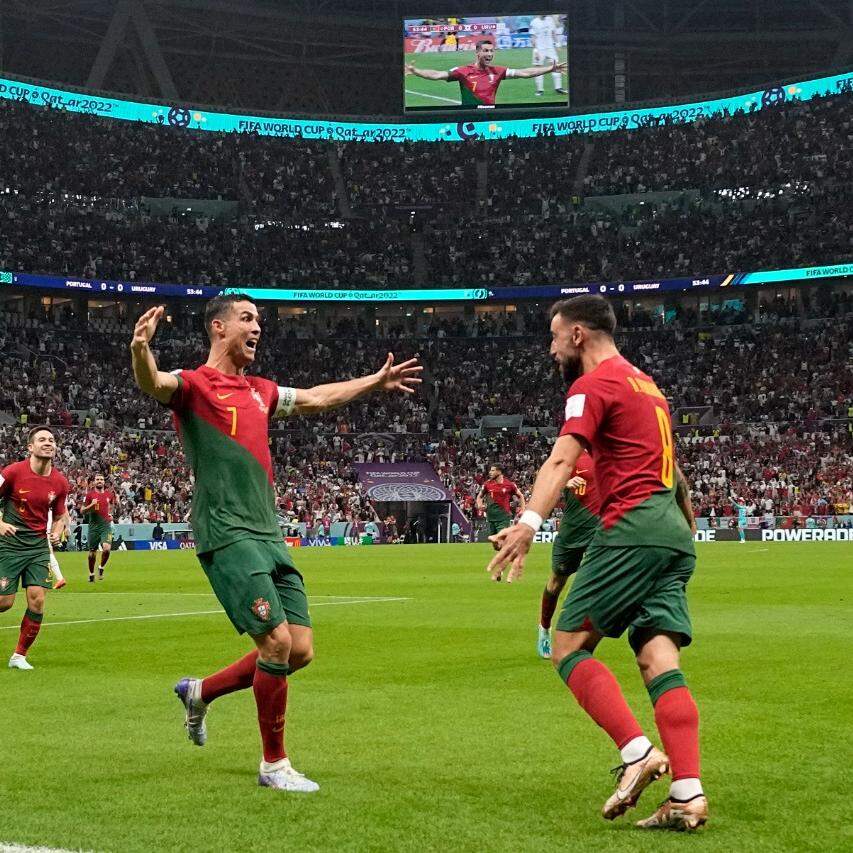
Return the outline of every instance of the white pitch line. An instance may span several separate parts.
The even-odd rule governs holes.
[[[60,597],[64,597],[71,595],[94,596],[105,596],[109,595],[114,596],[124,595],[129,596],[194,596],[215,597],[215,594],[211,592],[197,593],[173,592],[119,592],[105,591],[81,592],[72,592],[64,591]],[[361,600],[364,596],[324,595],[310,595],[311,600],[319,598],[325,599],[348,600],[357,599]],[[384,600],[385,597],[373,597],[377,600]]]
[[[13,844],[7,844],[0,841],[0,853],[80,853],[77,851],[70,851],[63,848],[51,848],[40,846],[29,846]]]
[[[417,91],[405,89],[405,93],[410,95],[423,97],[437,100],[455,105],[461,105],[461,101]]]
[[[88,624],[108,622],[138,621],[156,619],[186,617],[219,614],[225,614],[222,609],[207,611],[196,611],[161,614],[152,614],[116,617],[108,617],[92,619],[51,622],[44,622],[42,627],[52,627],[68,625]],[[332,601],[320,602],[310,606],[310,608],[325,606],[348,605],[371,603],[382,603],[412,600],[407,597],[374,597],[372,598],[355,599],[343,601]],[[2,626],[0,630],[20,630],[20,626],[16,625]]]

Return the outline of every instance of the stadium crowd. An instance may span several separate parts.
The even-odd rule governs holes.
[[[850,158],[844,156],[852,136],[853,94],[806,102],[793,102],[747,114],[599,135],[438,144],[327,144],[243,134],[218,134],[117,122],[5,101],[0,102],[0,132],[27,142],[10,147],[0,188],[0,268],[83,277],[188,283],[391,287],[418,284],[515,284],[647,278],[833,263],[851,258],[853,233]],[[587,197],[634,193],[633,203],[601,204]],[[215,210],[186,203],[193,198],[232,202]]]
[[[357,486],[351,463],[375,461],[430,461],[468,515],[475,515],[474,498],[490,462],[503,464],[511,477],[529,489],[558,423],[562,387],[545,352],[545,338],[530,333],[544,324],[542,310],[527,309],[511,315],[456,318],[424,328],[410,317],[378,330],[357,319],[266,322],[257,371],[299,387],[373,371],[390,348],[403,357],[418,352],[427,369],[424,392],[413,398],[376,398],[319,417],[279,422],[273,439],[282,517],[319,525],[372,518],[372,509]],[[737,310],[729,317],[736,325],[690,328],[688,315],[666,327],[639,329],[619,333],[619,345],[630,359],[653,374],[671,401],[683,461],[700,514],[718,518],[730,514],[730,496],[736,493],[764,512],[769,499],[776,514],[807,514],[852,503],[853,444],[849,424],[853,385],[850,302],[843,290],[831,298],[819,289],[820,297],[806,302],[810,314],[836,316],[833,321],[792,317],[786,303],[763,305],[764,323],[747,323]],[[94,469],[109,471],[121,499],[117,521],[184,521],[191,487],[167,409],[142,398],[133,385],[127,354],[129,322],[101,322],[101,328],[77,329],[60,315],[51,320],[0,312],[0,348],[6,369],[21,380],[0,389],[0,410],[10,422],[2,431],[4,462],[20,457],[20,437],[29,425],[42,422],[62,427],[61,465],[81,491]],[[157,340],[161,364],[168,369],[201,363],[204,347],[189,315],[165,324]],[[481,435],[481,419],[487,415],[521,415],[526,430]]]

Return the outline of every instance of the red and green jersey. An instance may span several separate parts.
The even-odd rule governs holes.
[[[585,484],[572,488],[566,488],[563,493],[564,509],[558,532],[558,538],[565,547],[585,547],[590,541],[600,522],[601,501],[596,480],[596,475],[593,459],[585,450],[579,457],[572,477],[578,476],[584,478]]]
[[[513,76],[511,70],[500,66],[489,66],[484,69],[475,63],[471,65],[451,68],[447,80],[459,82],[462,104],[469,106],[494,106],[498,88],[502,80],[509,76]]]
[[[89,505],[95,500],[96,506],[89,511],[89,523],[112,523],[111,507],[116,501],[116,495],[110,490],[97,491],[91,488],[86,494],[84,500],[84,505]]]
[[[33,472],[29,459],[5,467],[0,474],[0,499],[3,503],[3,521],[16,527],[18,532],[12,537],[0,537],[0,549],[39,546],[46,545],[48,513],[52,511],[54,520],[65,515],[69,484],[66,478],[52,466],[50,474],[40,475]]]
[[[601,503],[602,526],[596,537],[596,544],[617,546],[650,545],[667,547],[693,554],[694,549],[691,531],[675,500],[675,459],[668,403],[652,379],[621,356],[614,356],[604,361],[594,370],[576,380],[569,389],[561,435],[575,435],[591,448],[597,474]]]
[[[178,387],[169,403],[195,481],[192,501],[191,520],[198,553],[206,553],[243,539],[282,541],[275,509],[272,462],[269,446],[269,419],[274,416],[290,414],[295,404],[295,389],[278,387],[273,381],[253,376],[227,375],[206,365],[194,370],[177,371]]]
[[[511,515],[511,500],[518,490],[516,484],[505,478],[500,482],[493,480],[488,480],[482,485],[486,493],[486,502],[487,506],[494,505]]]

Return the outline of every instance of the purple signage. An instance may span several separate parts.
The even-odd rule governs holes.
[[[448,501],[452,499],[430,464],[422,463],[358,463],[353,466],[368,498],[373,501],[392,502],[419,502]]]

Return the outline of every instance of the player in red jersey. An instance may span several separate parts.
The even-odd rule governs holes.
[[[488,478],[483,484],[476,498],[476,505],[480,511],[485,511],[488,525],[489,536],[495,534],[513,524],[512,498],[516,499],[519,505],[519,512],[523,512],[526,507],[525,499],[523,494],[516,484],[505,477],[501,466],[494,464],[489,469]]]
[[[8,667],[22,670],[34,669],[27,659],[27,655],[39,632],[43,618],[45,602],[45,590],[53,588],[48,537],[53,544],[58,543],[68,522],[66,503],[69,487],[68,480],[52,466],[56,451],[55,437],[48,427],[37,427],[30,430],[28,437],[29,459],[6,466],[0,473],[0,501],[3,505],[0,527],[0,613],[9,610],[14,604],[19,582],[25,590],[27,606],[21,625],[18,643]],[[54,517],[49,531],[48,526],[49,512]]]
[[[561,593],[569,577],[576,572],[600,522],[600,496],[598,490],[593,460],[585,450],[577,460],[575,470],[563,493],[564,508],[558,531],[553,543],[551,572],[542,595],[538,630],[537,651],[541,658],[551,658],[551,622]]]
[[[245,373],[254,361],[261,330],[255,301],[242,294],[223,294],[208,302],[205,312],[205,326],[211,343],[207,363],[196,369],[165,373],[159,370],[149,346],[165,309],[160,305],[139,317],[131,344],[134,375],[140,390],[172,408],[181,440],[195,478],[191,518],[198,559],[215,593],[237,631],[250,634],[257,648],[226,668],[203,679],[182,678],[174,689],[185,708],[188,737],[201,747],[207,739],[205,718],[209,704],[227,693],[253,688],[263,749],[258,782],[261,786],[308,793],[320,787],[293,768],[285,750],[284,731],[289,674],[309,664],[313,657],[313,636],[303,579],[293,563],[278,526],[269,439],[270,419],[330,410],[374,391],[413,393],[421,369],[415,358],[395,366],[391,352],[376,374],[306,389],[278,386],[275,382]]]
[[[459,83],[463,106],[480,107],[494,107],[498,89],[502,80],[510,78],[534,78],[548,73],[566,71],[567,63],[554,60],[548,65],[517,69],[494,65],[495,47],[491,40],[483,39],[476,43],[475,50],[476,57],[475,62],[467,66],[455,67],[447,71],[417,68],[413,63],[406,64],[405,69],[406,73],[426,79],[444,81],[455,81]]]
[[[608,301],[598,296],[584,296],[556,303],[552,309],[551,352],[570,384],[565,410],[565,422],[551,454],[538,473],[528,511],[515,526],[493,537],[500,550],[491,563],[493,569],[511,564],[511,573],[519,574],[542,517],[548,517],[585,447],[592,451],[602,497],[601,523],[588,547],[558,622],[551,656],[557,670],[582,707],[610,736],[623,756],[616,790],[603,807],[603,817],[613,819],[635,805],[644,788],[670,769],[672,780],[668,799],[639,826],[693,830],[707,821],[708,807],[699,776],[699,714],[680,668],[680,648],[692,640],[685,590],[696,564],[692,534],[695,526],[687,485],[675,461],[668,403],[651,378],[620,356],[613,339],[616,320]],[[610,670],[592,656],[602,637],[618,637],[626,630],[654,708],[655,719],[666,753],[661,752],[646,738]]]
[[[104,475],[99,474],[94,477],[93,486],[85,495],[81,513],[88,514],[88,565],[90,582],[95,582],[95,569],[97,550],[100,545],[101,555],[98,576],[99,580],[103,579],[105,567],[110,557],[113,534],[111,509],[116,501],[116,494],[106,487]]]

